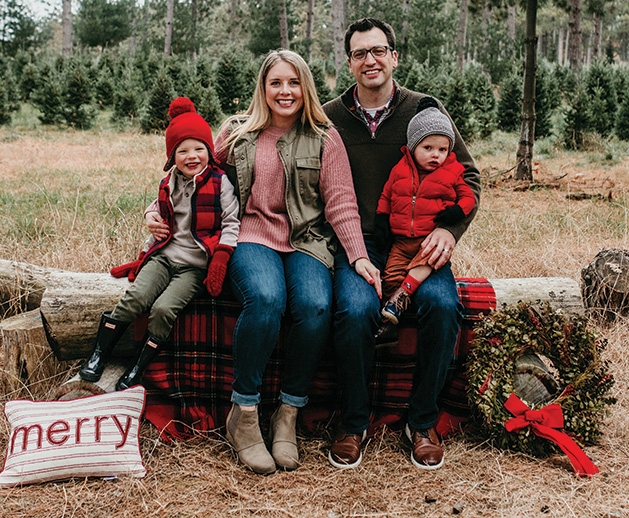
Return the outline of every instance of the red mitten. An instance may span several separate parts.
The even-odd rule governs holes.
[[[231,246],[219,244],[216,248],[209,264],[208,271],[204,284],[211,296],[218,296],[221,292],[227,269],[227,264],[234,250]]]
[[[143,261],[145,255],[145,251],[141,251],[137,260],[114,267],[110,271],[111,275],[116,278],[121,278],[126,276],[130,282],[134,282],[138,272],[138,270]]]

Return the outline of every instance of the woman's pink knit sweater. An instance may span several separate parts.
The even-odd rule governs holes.
[[[238,243],[246,242],[260,244],[279,252],[290,252],[294,251],[289,242],[290,226],[285,203],[285,174],[276,146],[277,141],[287,130],[270,127],[260,133],[257,140],[255,162],[255,177],[241,223]],[[319,183],[320,192],[325,205],[325,218],[331,225],[348,256],[350,263],[354,263],[359,258],[367,258],[361,227],[348,157],[338,131],[331,127],[328,132],[322,155]],[[216,149],[220,150],[224,134],[220,134],[216,140]],[[219,163],[224,159],[226,151],[218,151],[217,156]]]

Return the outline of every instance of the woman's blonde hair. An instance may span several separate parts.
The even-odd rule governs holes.
[[[302,126],[310,128],[320,135],[325,134],[325,129],[332,125],[330,120],[325,113],[318,98],[314,81],[312,74],[305,60],[298,54],[290,50],[280,49],[269,53],[262,64],[258,76],[252,100],[246,112],[247,118],[222,142],[221,149],[231,148],[240,137],[249,132],[265,129],[270,126],[272,114],[266,100],[266,92],[265,87],[267,77],[271,68],[281,61],[291,64],[294,68],[301,86],[303,97],[303,105],[300,121]],[[241,118],[237,115],[226,120],[220,128],[219,133],[232,122]]]

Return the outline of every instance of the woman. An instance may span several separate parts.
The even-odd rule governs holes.
[[[270,52],[261,66],[252,101],[245,115],[232,117],[223,124],[216,139],[217,159],[234,185],[240,204],[241,227],[237,246],[228,266],[233,289],[243,308],[235,327],[233,344],[234,376],[231,409],[226,420],[226,436],[242,463],[258,474],[272,473],[276,468],[295,469],[299,464],[295,430],[298,410],[308,403],[307,390],[328,337],[331,323],[333,257],[337,239],[346,251],[358,274],[370,282],[381,296],[380,273],[369,261],[363,240],[348,158],[340,136],[325,114],[317,97],[312,75],[305,61],[295,52],[281,50]],[[286,356],[278,408],[271,418],[272,452],[268,451],[261,435],[258,418],[259,390],[266,365],[278,340],[282,318],[288,308],[291,323],[286,343]],[[159,223],[147,221],[152,232]]]
[[[294,470],[299,464],[295,430],[298,410],[307,404],[307,390],[328,337],[331,321],[333,254],[337,236],[358,272],[380,292],[380,272],[369,262],[363,240],[348,159],[339,134],[331,125],[318,100],[311,72],[303,59],[293,51],[272,51],[261,66],[252,102],[244,117],[235,117],[225,122],[217,137],[218,159],[235,186],[240,201],[241,233],[229,267],[234,292],[244,307],[234,332],[234,377],[231,410],[227,418],[227,438],[238,453],[241,462],[257,473],[271,473],[277,467]],[[272,456],[266,449],[259,428],[257,406],[260,401],[259,389],[266,365],[278,339],[282,318],[287,308],[292,318],[286,345],[286,357],[278,408],[271,418]]]

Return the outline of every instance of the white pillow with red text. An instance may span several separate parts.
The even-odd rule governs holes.
[[[3,469],[0,475],[0,487],[7,487],[80,477],[104,477],[126,475],[142,478],[147,472],[142,460],[139,443],[140,420],[144,409],[146,390],[139,385],[122,391],[66,401],[42,401],[18,400],[6,402],[4,412],[11,427]]]

